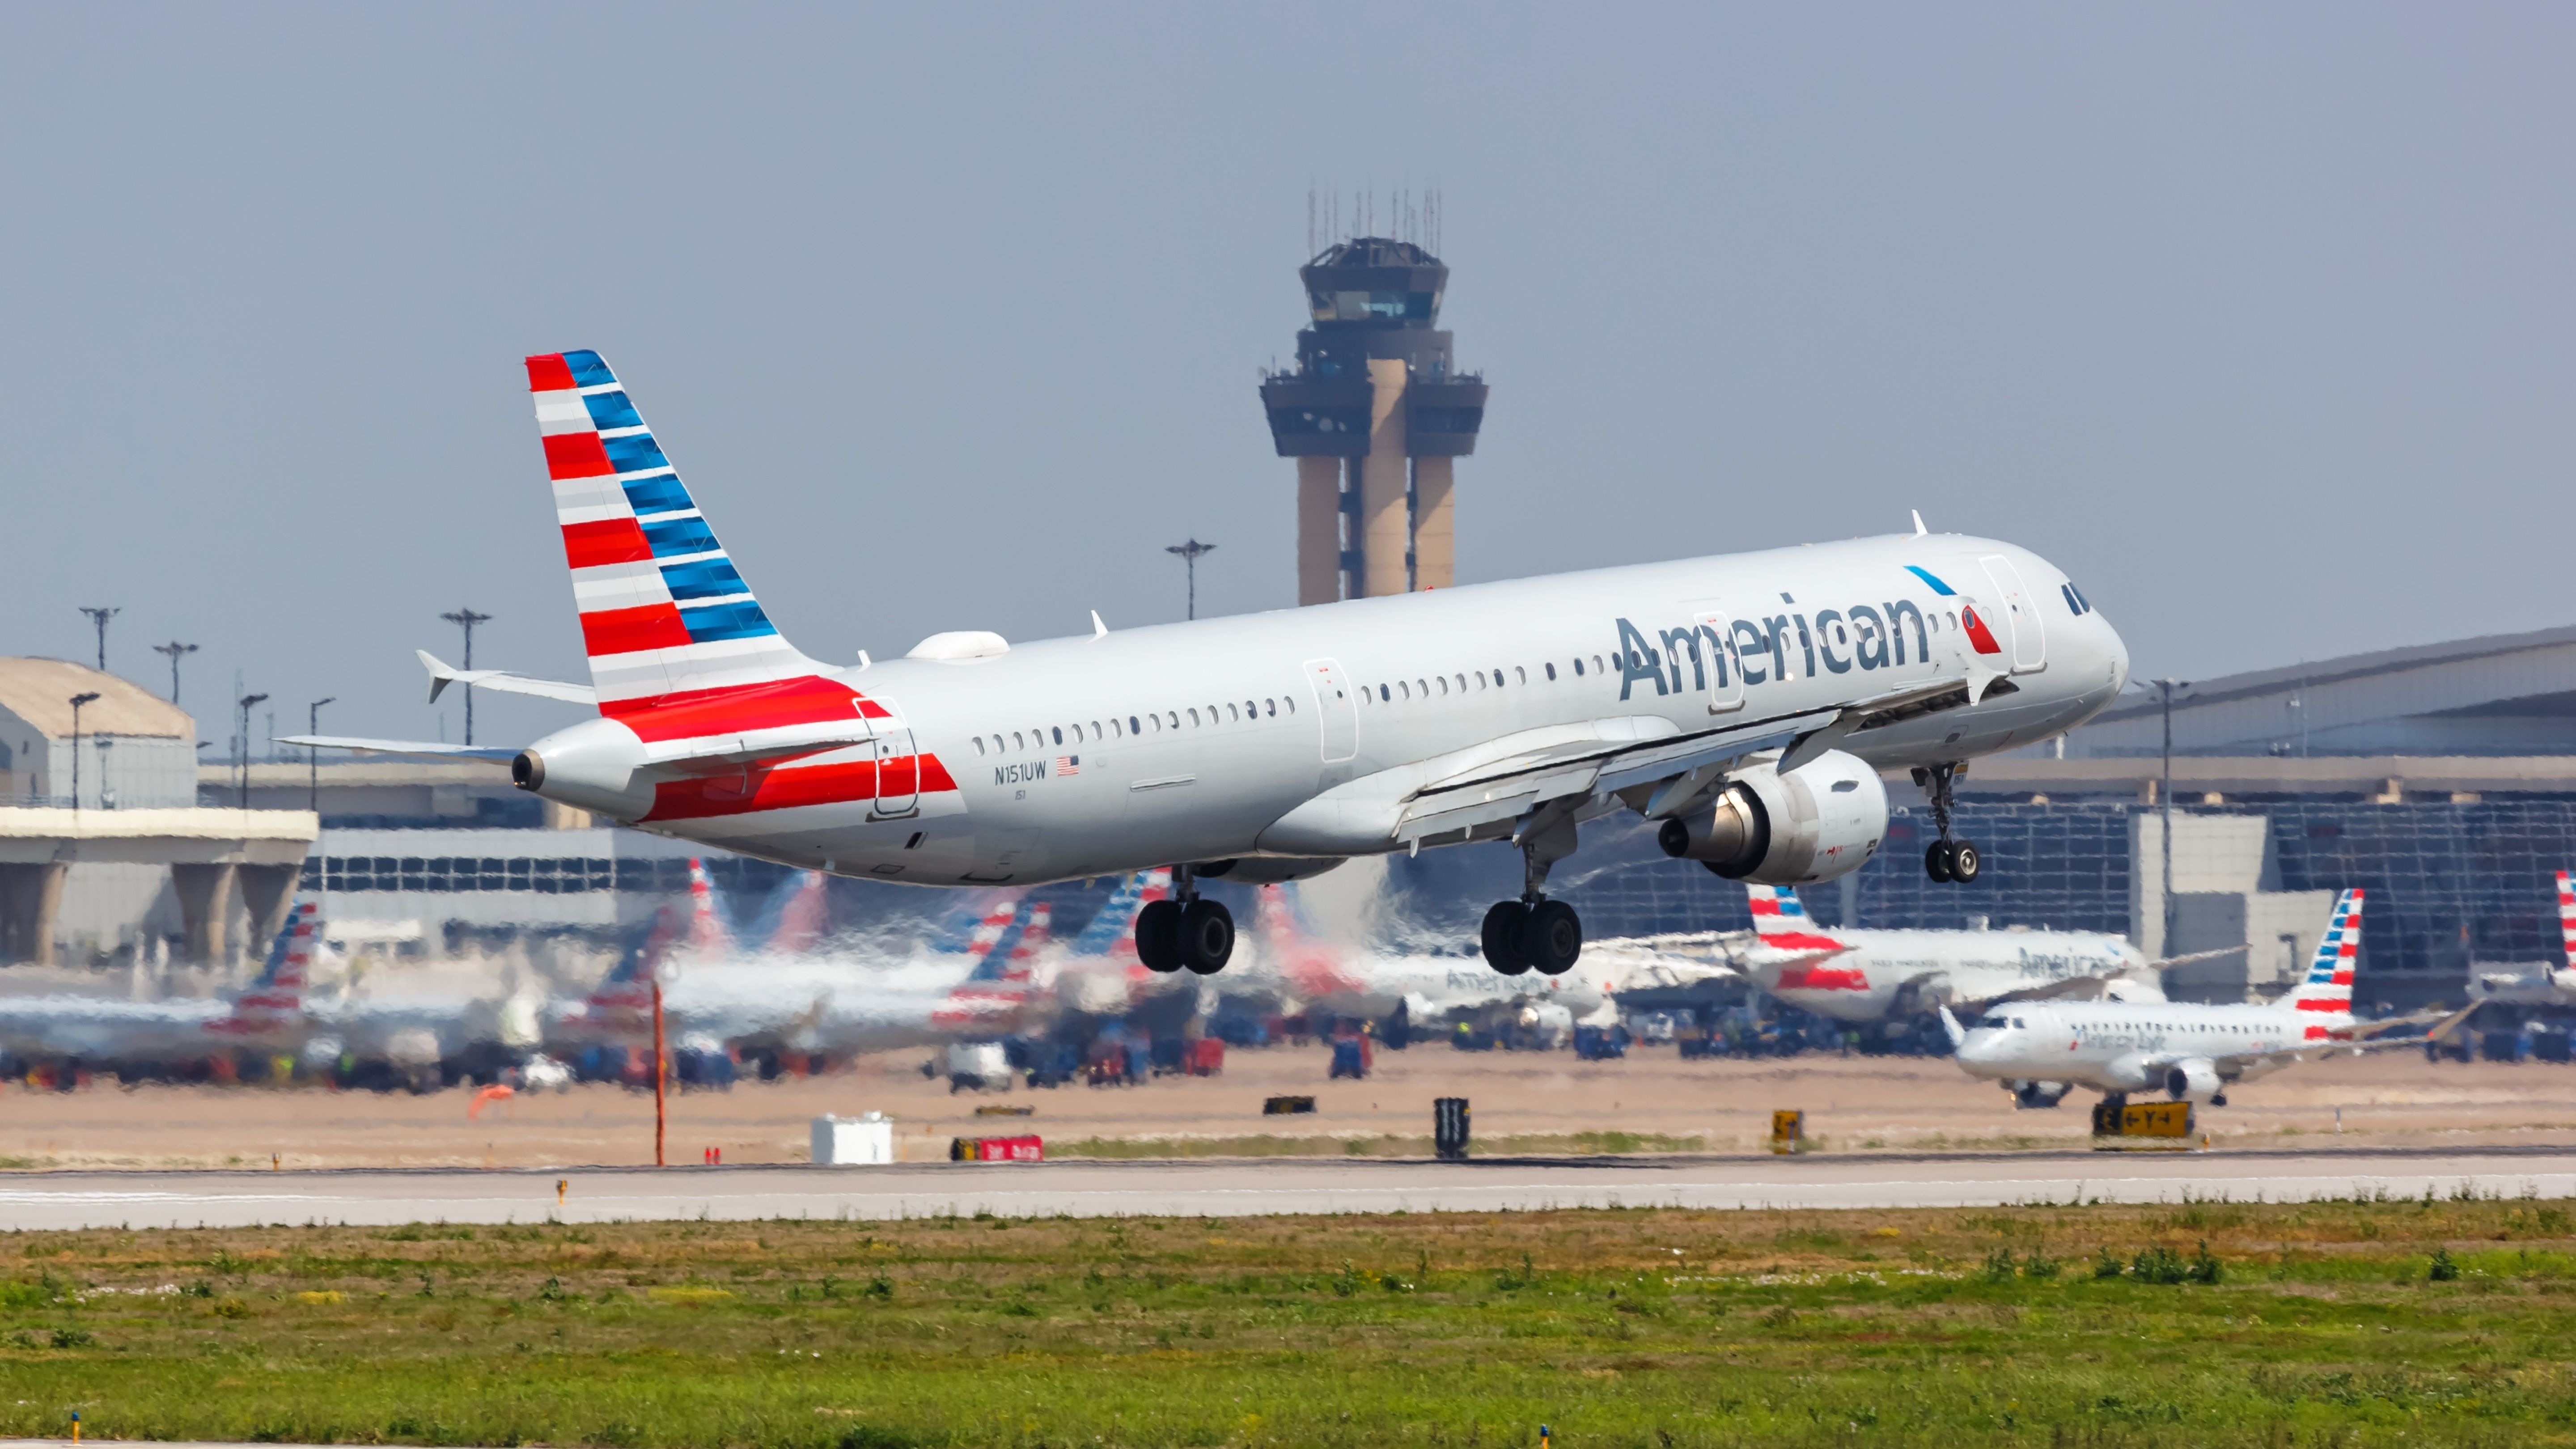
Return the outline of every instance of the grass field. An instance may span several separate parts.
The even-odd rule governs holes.
[[[1722,1444],[2556,1444],[2576,1439],[2576,1224],[2562,1203],[2433,1199],[2300,1205],[2042,1206],[1976,1211],[1818,1213],[1631,1211],[1319,1218],[719,1223],[17,1234],[0,1237],[0,1434],[57,1435],[78,1408],[88,1437],[570,1445],[1528,1445],[1547,1422],[1566,1448]]]

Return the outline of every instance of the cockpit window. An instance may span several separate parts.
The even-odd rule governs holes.
[[[2093,609],[2089,602],[2072,583],[2061,584],[2061,593],[2071,612],[2078,616],[2090,613]]]
[[[2006,1015],[2000,1012],[1991,1013],[1980,1020],[1977,1025],[1981,1028],[2001,1029],[2010,1024]]]

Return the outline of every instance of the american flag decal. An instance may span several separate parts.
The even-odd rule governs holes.
[[[1068,777],[1079,775],[1078,756],[1063,756],[1055,758],[1054,765],[1055,771],[1059,776]]]

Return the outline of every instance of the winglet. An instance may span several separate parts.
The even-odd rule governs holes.
[[[1910,510],[1914,527],[1914,536],[1920,537],[1925,536],[1928,532],[1919,509]]]
[[[1954,1051],[1963,1044],[1966,1033],[1946,1003],[1937,1008],[1941,1023]]]
[[[1094,626],[1094,639],[1105,637],[1109,631],[1097,610],[1092,610],[1089,615]]]

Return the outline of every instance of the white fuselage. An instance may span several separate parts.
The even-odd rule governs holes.
[[[2207,1063],[2219,1081],[2247,1080],[2296,1061],[2295,1053],[2319,1046],[2310,1035],[2322,1024],[2277,1005],[2103,1002],[2023,1002],[1998,1005],[1966,1033],[1955,1054],[1959,1065],[1972,1075],[2002,1080],[2069,1082],[2107,1092],[2130,1092],[2160,1088],[2171,1068],[2193,1062]],[[2351,1019],[2340,1016],[2322,1025],[2349,1032]]]
[[[1765,945],[1756,946],[1744,964],[1747,973],[1760,988],[1791,1006],[1844,1021],[1869,1022],[1930,1011],[1936,1005],[1970,1008],[2010,993],[2072,979],[2138,973],[2115,989],[2129,999],[2161,999],[2161,988],[2144,974],[2145,957],[2123,937],[2093,932],[1897,930],[1837,929],[1829,935],[1847,949],[1826,955]]]
[[[779,808],[671,807],[641,784],[618,796],[572,782],[570,764],[552,765],[539,791],[667,834],[785,863],[928,886],[1022,884],[1248,856],[1334,857],[1394,850],[1404,797],[1423,784],[1573,733],[1621,739],[1690,734],[1794,717],[1985,669],[2012,676],[1980,703],[1861,730],[1838,744],[1878,768],[1961,760],[2055,737],[2107,705],[2126,681],[2125,647],[2098,613],[2073,608],[2060,570],[2027,551],[1991,540],[1938,535],[1890,537],[1600,570],[1040,642],[969,660],[897,659],[832,675],[884,707],[923,759],[924,788],[917,801],[825,800]],[[625,726],[603,718],[572,727],[531,748],[564,761],[613,745]],[[1746,666],[1731,697],[1721,697],[1693,639],[1733,638]],[[1972,601],[2002,642],[2002,656],[1973,654],[1958,615]],[[1928,570],[1958,592],[1946,596],[1908,568]],[[1884,629],[1896,615],[1903,663]]]

